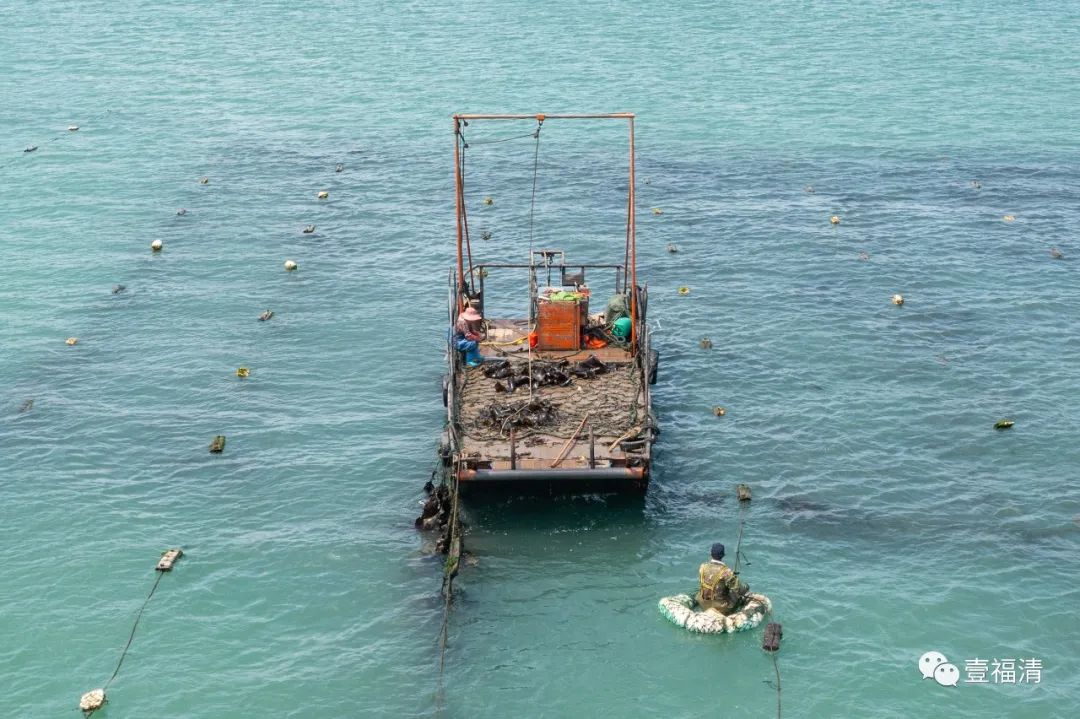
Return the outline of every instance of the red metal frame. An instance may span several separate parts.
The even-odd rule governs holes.
[[[636,239],[634,113],[607,113],[603,114],[530,114],[453,114],[455,137],[454,153],[455,167],[455,191],[458,281],[457,302],[459,312],[465,309],[460,289],[466,286],[466,275],[464,263],[464,209],[463,182],[460,151],[458,141],[462,122],[473,120],[534,120],[539,121],[569,119],[606,119],[627,120],[629,129],[629,179],[626,260],[630,277],[631,347],[636,350],[637,340],[638,288],[636,280]],[[470,260],[469,274],[474,271]]]

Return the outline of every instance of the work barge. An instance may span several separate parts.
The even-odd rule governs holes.
[[[644,492],[648,485],[658,425],[651,404],[650,387],[656,380],[660,353],[652,348],[647,320],[648,290],[638,279],[636,249],[634,115],[630,113],[584,115],[455,115],[456,268],[451,272],[448,308],[447,369],[442,386],[448,421],[439,450],[444,471],[461,494],[497,489],[527,492]],[[532,123],[537,157],[545,121],[625,121],[630,135],[624,253],[592,262],[569,261],[563,248],[534,248],[532,226],[536,192],[536,160],[533,164],[533,192],[528,221],[529,248],[522,248],[522,263],[486,262],[474,258],[465,193],[465,127],[480,121]],[[487,312],[485,278],[494,273],[520,273],[520,292],[528,294],[527,316],[502,316]],[[469,307],[481,315],[479,341],[466,359],[457,322]]]

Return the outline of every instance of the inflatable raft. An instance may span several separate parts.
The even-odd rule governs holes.
[[[739,611],[726,615],[714,609],[701,610],[691,595],[681,594],[663,598],[659,602],[658,607],[661,614],[671,622],[691,632],[711,634],[729,633],[757,628],[772,608],[771,601],[763,594],[748,593],[747,601]]]

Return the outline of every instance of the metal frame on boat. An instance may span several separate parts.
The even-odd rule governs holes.
[[[645,491],[651,474],[652,446],[659,431],[651,405],[650,384],[655,381],[659,356],[651,347],[647,316],[648,287],[637,284],[636,251],[634,115],[629,113],[584,115],[454,115],[457,268],[451,273],[448,307],[448,367],[443,390],[448,420],[440,451],[445,470],[463,492],[482,487],[541,487],[574,492],[617,490]],[[562,249],[534,249],[530,208],[530,245],[527,263],[484,263],[474,261],[465,196],[464,128],[474,121],[535,121],[536,154],[545,121],[582,120],[625,120],[629,130],[629,174],[625,244],[622,262],[569,263]],[[529,301],[529,317],[496,317],[485,313],[485,278],[492,272],[526,272]],[[479,343],[481,366],[468,367],[455,343],[454,322],[467,306],[483,314],[484,339]],[[615,293],[604,302],[604,313],[590,312],[588,279],[613,273]],[[537,165],[534,157],[532,198],[535,203]],[[537,282],[546,272],[546,284]]]

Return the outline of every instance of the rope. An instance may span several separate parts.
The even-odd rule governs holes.
[[[535,132],[522,135],[518,135],[490,140],[474,141],[465,147],[473,145],[478,145],[495,144],[530,137],[535,137]]]
[[[457,570],[457,564],[460,560],[460,553],[451,567],[449,556],[444,569],[443,582],[444,606],[439,638],[439,668],[436,703],[440,713],[445,696],[444,674],[446,649],[448,641],[448,633],[449,619],[453,594],[453,579]],[[452,499],[448,551],[452,552],[459,529],[458,515],[459,509],[459,484],[455,479]]]
[[[132,643],[142,615],[147,605],[154,594],[165,572],[158,571],[157,576],[149,593],[137,613],[126,643],[119,658],[119,660],[111,676],[102,688],[106,690],[117,676]],[[96,710],[92,710],[86,713],[86,718],[89,719]]]
[[[535,201],[538,176],[538,159],[540,135],[544,119],[539,119],[537,127],[533,135],[535,139],[534,154],[534,161],[529,216],[529,254],[530,276],[530,295],[534,293],[533,280],[535,276],[534,249],[534,225]],[[533,388],[532,369],[533,359],[532,344],[530,340],[528,347],[529,383],[529,398],[533,398]],[[530,338],[536,327],[535,320],[530,306]],[[530,304],[535,300],[530,296]]]
[[[66,131],[40,143],[36,146],[39,151],[42,146],[49,144],[74,133]],[[111,109],[108,109],[95,115],[90,116],[81,122],[90,122],[111,113]],[[20,158],[16,157],[3,164],[0,164],[0,169],[5,168],[16,162],[20,161]],[[33,154],[20,151],[20,155]]]
[[[471,251],[471,240],[469,232],[467,213],[467,204],[465,200],[465,151],[469,146],[464,137],[463,131],[459,130],[458,135],[461,145],[459,169],[458,169],[461,192],[461,211],[464,239],[465,239],[469,268],[468,280],[470,292],[475,295],[475,283],[472,254]]]
[[[734,574],[738,575],[739,562],[742,557],[741,546],[743,535],[745,520],[745,509],[748,502],[740,501],[740,508],[738,534],[737,544],[735,554],[735,561]]]
[[[777,719],[781,719],[781,682],[779,669],[778,667],[777,652],[771,652],[776,679],[777,714]]]
[[[775,687],[776,691],[777,707],[776,719],[781,719],[781,681],[779,668],[778,666],[777,651],[769,651],[773,664],[776,681]],[[770,610],[767,614],[765,620],[766,629],[773,618],[773,612]],[[770,680],[764,680],[765,683],[770,684]]]

